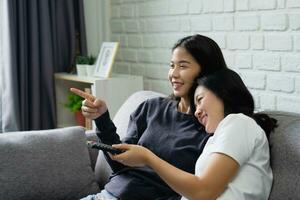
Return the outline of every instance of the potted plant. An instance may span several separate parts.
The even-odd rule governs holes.
[[[87,66],[90,62],[89,57],[85,56],[77,56],[76,59],[76,63],[77,75],[80,76],[85,76],[87,75],[86,68],[86,64]]]
[[[75,114],[75,119],[78,125],[85,127],[85,119],[83,115],[82,114],[81,109],[82,101],[85,100],[81,97],[73,93],[69,93],[69,95],[67,97],[67,104],[66,102],[65,107],[69,109],[71,112]]]
[[[87,76],[85,75],[91,76],[93,75],[95,67],[94,65],[96,58],[95,56],[91,55],[89,56],[77,56],[76,59],[76,64],[77,72],[78,76]]]
[[[89,63],[90,64],[86,65],[86,68],[87,76],[92,76],[94,75],[95,65],[94,66],[96,59],[96,57],[92,55],[91,55],[87,58],[89,59]]]

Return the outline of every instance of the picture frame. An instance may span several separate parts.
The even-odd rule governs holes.
[[[111,74],[112,68],[115,58],[119,44],[118,42],[103,42],[96,62],[95,67],[94,76],[98,77],[109,78]]]

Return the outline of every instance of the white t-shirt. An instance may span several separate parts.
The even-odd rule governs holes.
[[[212,153],[219,152],[228,155],[239,163],[240,167],[238,172],[234,178],[228,185],[225,191],[216,200],[267,200],[271,189],[273,177],[269,161],[270,160],[269,149],[269,145],[265,133],[257,123],[251,118],[242,114],[230,114],[221,121],[212,137],[210,137],[201,155],[196,163],[195,170],[195,175],[201,175],[201,174],[205,168]]]

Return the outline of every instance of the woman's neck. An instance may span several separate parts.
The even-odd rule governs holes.
[[[190,105],[189,101],[183,98],[181,98],[178,104],[178,111],[184,113],[191,114],[189,113],[190,111]]]

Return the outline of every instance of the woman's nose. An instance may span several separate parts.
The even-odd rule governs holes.
[[[171,76],[174,77],[178,77],[179,75],[179,68],[175,66],[172,70],[171,72]]]
[[[195,117],[198,118],[201,116],[201,112],[202,112],[200,108],[196,107],[196,110],[194,114]]]

